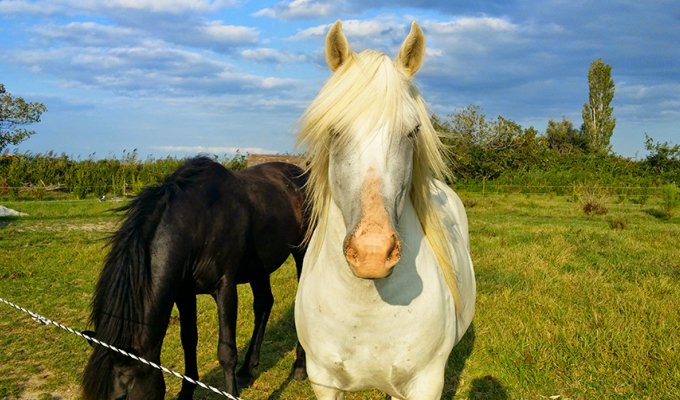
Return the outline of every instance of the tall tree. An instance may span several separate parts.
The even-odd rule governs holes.
[[[601,58],[596,60],[591,64],[588,74],[589,98],[588,103],[584,103],[582,114],[584,134],[588,142],[589,147],[592,151],[599,152],[608,152],[610,149],[610,139],[613,133],[616,121],[612,115],[613,109],[610,104],[614,96],[615,85],[611,75],[611,65],[605,64]]]
[[[40,118],[43,112],[47,110],[44,104],[36,102],[26,102],[22,97],[15,97],[11,94],[7,92],[4,85],[0,83],[0,153],[4,151],[9,145],[15,145],[26,139],[36,132],[20,127],[28,124],[40,122]]]

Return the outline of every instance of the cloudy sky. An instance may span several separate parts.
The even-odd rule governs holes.
[[[267,1],[227,0],[0,0],[0,80],[12,94],[43,103],[49,108],[36,128],[37,134],[17,147],[19,151],[64,153],[78,157],[106,157],[137,149],[142,156],[191,155],[201,152],[222,154],[234,152],[293,152],[296,121],[329,75],[323,56],[324,34],[331,23],[340,18],[353,50],[375,48],[394,56],[413,19],[421,23],[428,41],[427,58],[416,80],[432,111],[444,117],[470,104],[479,105],[488,117],[503,116],[544,132],[548,119],[569,118],[580,127],[582,105],[587,99],[587,71],[591,62],[600,57],[612,66],[616,92],[613,104],[617,124],[612,141],[614,152],[631,157],[644,157],[644,132],[658,141],[680,142],[680,2],[673,0],[624,1],[562,0],[440,0],[297,0]]]

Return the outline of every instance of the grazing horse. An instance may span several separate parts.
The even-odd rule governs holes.
[[[201,157],[189,160],[160,185],[146,188],[123,209],[127,215],[118,231],[111,238],[110,249],[98,280],[92,302],[91,318],[95,331],[93,337],[158,364],[173,304],[178,305],[181,341],[184,351],[186,375],[198,380],[196,357],[197,336],[196,294],[211,294],[217,303],[219,322],[218,359],[224,371],[227,393],[238,395],[237,379],[252,382],[254,368],[258,365],[260,349],[273,301],[269,276],[293,253],[299,278],[305,249],[302,245],[306,227],[303,188],[307,178],[299,167],[284,163],[266,163],[233,173],[209,158]],[[165,385],[162,372],[96,345],[84,372],[82,385],[84,399],[164,399]],[[243,365],[236,375],[237,350],[236,345],[237,283],[250,283],[254,297],[255,325]],[[304,354],[298,344],[295,377],[304,376]],[[191,399],[195,386],[184,380],[179,399]]]
[[[473,318],[476,287],[469,247],[467,218],[461,200],[442,180],[447,174],[441,142],[429,119],[430,115],[412,79],[422,63],[425,52],[425,36],[415,21],[394,60],[379,52],[367,50],[358,54],[351,51],[338,20],[329,30],[326,40],[326,60],[333,73],[301,118],[298,145],[305,147],[310,174],[307,189],[311,207],[312,230],[296,297],[295,318],[298,337],[306,352],[307,372],[316,397],[321,400],[344,399],[344,392],[376,388],[396,399],[439,400],[443,389],[445,365],[453,346],[462,338]]]

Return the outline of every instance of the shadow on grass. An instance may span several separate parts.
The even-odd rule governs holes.
[[[449,357],[445,372],[445,380],[443,394],[442,398],[450,399],[454,397],[459,387],[461,375],[466,362],[473,350],[475,339],[475,331],[474,322],[473,322],[461,340],[453,349]]]
[[[297,342],[297,338],[294,323],[294,305],[290,305],[285,312],[282,318],[275,322],[269,321],[266,328],[261,350],[260,363],[255,372],[256,375],[255,380],[259,379],[263,373],[275,367],[290,351],[295,349]],[[220,389],[224,388],[224,374],[221,368],[217,367],[199,376],[202,382]],[[193,399],[217,400],[218,399],[223,400],[225,397],[200,388],[197,388]],[[292,381],[292,374],[289,374],[285,380],[276,388],[268,398],[270,400],[276,400],[280,399],[281,395]],[[237,369],[242,365],[247,348],[248,343],[238,349],[239,361]],[[294,357],[288,370],[292,373]]]
[[[282,318],[274,323],[268,324],[263,341],[260,364],[256,371],[256,381],[265,372],[273,368],[292,350],[294,350],[297,343],[297,338],[294,323],[294,305],[290,305]],[[448,399],[453,398],[459,388],[461,375],[467,360],[473,351],[475,340],[475,330],[473,322],[461,340],[454,348],[449,358],[445,373],[445,384],[442,398]],[[473,381],[469,399],[483,399],[502,400],[507,399],[507,395],[502,385],[493,377],[487,376]],[[222,369],[218,367],[205,374],[201,374],[201,380],[206,384],[220,388],[224,387],[224,377]],[[271,393],[266,399],[270,400],[280,400],[293,379],[290,373]],[[193,399],[216,400],[225,398],[223,396],[198,388]],[[242,356],[246,353],[247,344],[238,350],[239,357],[239,367],[243,361]],[[292,359],[289,368],[292,373]]]
[[[667,213],[663,211],[655,209],[649,208],[644,210],[644,212],[651,216],[656,218],[659,219],[666,220],[670,219]]]
[[[495,378],[489,375],[473,380],[468,398],[470,400],[507,400],[508,396],[506,391],[502,384]]]
[[[18,220],[20,218],[17,216],[0,216],[0,228],[5,228],[13,222]]]

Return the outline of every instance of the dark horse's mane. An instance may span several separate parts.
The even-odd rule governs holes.
[[[210,169],[215,169],[218,174],[228,177],[232,174],[225,168],[206,157],[198,157],[189,160],[159,185],[147,187],[129,203],[115,211],[123,211],[125,217],[118,231],[109,237],[110,250],[105,260],[92,300],[90,320],[95,329],[97,339],[114,346],[135,353],[133,339],[139,335],[142,325],[151,277],[149,247],[156,229],[167,207],[172,201],[176,194],[193,186],[200,185],[210,174],[204,173]],[[111,392],[110,372],[114,361],[111,351],[101,346],[95,346],[94,352],[88,363],[83,379],[83,386],[86,390],[85,394],[98,399]]]

